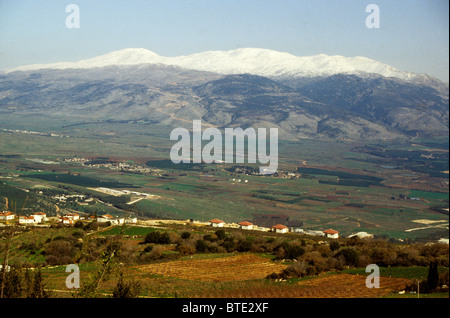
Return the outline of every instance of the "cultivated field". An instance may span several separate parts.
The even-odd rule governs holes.
[[[223,282],[240,281],[256,279],[262,279],[274,272],[279,272],[288,266],[282,264],[271,262],[270,259],[252,254],[245,254],[228,257],[224,257],[208,259],[191,259],[161,263],[137,266],[136,269],[144,274],[152,274],[189,280],[193,280],[205,282]]]

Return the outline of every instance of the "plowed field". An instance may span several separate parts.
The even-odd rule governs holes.
[[[234,256],[209,259],[192,259],[145,265],[135,267],[140,271],[147,274],[152,274],[206,282],[221,282],[238,281],[264,278],[268,275],[274,272],[281,272],[287,265],[275,263],[266,258],[255,255],[247,254]]]
[[[380,277],[380,288],[366,288],[366,276],[360,275],[338,274],[336,275],[321,277],[300,282],[299,284],[302,288],[297,297],[326,298],[367,298],[378,297],[389,294],[394,291],[398,291],[404,289],[406,285],[410,282],[410,279],[396,278]]]

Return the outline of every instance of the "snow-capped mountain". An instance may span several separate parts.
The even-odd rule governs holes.
[[[307,57],[297,57],[291,54],[262,49],[247,49],[227,51],[211,51],[179,57],[164,57],[144,49],[126,49],[89,59],[73,62],[25,66],[10,70],[0,75],[0,114],[44,116],[81,121],[132,122],[158,123],[168,126],[178,127],[196,119],[217,127],[279,127],[280,138],[289,139],[316,138],[376,140],[411,138],[418,135],[430,137],[448,135],[449,126],[448,85],[432,77],[405,72],[367,58],[318,55]]]
[[[295,56],[291,54],[267,49],[251,48],[245,48],[226,51],[208,51],[185,56],[173,57],[165,57],[148,50],[140,48],[128,48],[89,59],[72,62],[64,62],[48,64],[40,64],[28,65],[5,70],[6,74],[13,71],[29,71],[43,69],[68,69],[73,68],[77,69],[94,68],[109,66],[125,66],[147,64],[159,64],[175,66],[193,70],[213,72],[221,74],[240,74],[244,73],[268,77],[307,77],[328,76],[336,74],[362,74],[366,73],[397,78],[404,80],[423,80],[429,76],[399,70],[389,65],[364,57],[329,56],[324,54],[303,57]]]

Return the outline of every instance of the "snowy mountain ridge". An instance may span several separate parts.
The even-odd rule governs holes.
[[[402,71],[391,66],[365,57],[358,56],[354,57],[330,56],[323,54],[301,57],[293,55],[289,53],[257,48],[244,48],[227,51],[208,51],[184,56],[172,57],[161,56],[149,50],[138,48],[128,48],[92,58],[73,62],[63,62],[47,64],[39,64],[27,65],[4,70],[5,74],[15,71],[30,71],[44,69],[77,69],[96,68],[110,66],[125,66],[147,64],[159,64],[175,66],[193,70],[213,72],[221,74],[240,74],[245,73],[268,77],[299,77],[328,76],[336,74],[376,74],[386,77],[393,77],[408,81],[413,80],[423,80],[431,77],[427,75]]]

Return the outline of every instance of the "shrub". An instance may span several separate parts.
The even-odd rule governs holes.
[[[81,220],[77,220],[74,225],[75,228],[83,228],[84,226],[83,222]]]
[[[303,255],[305,253],[305,249],[299,245],[287,245],[285,248],[285,255],[284,257],[288,259],[296,259]]]
[[[215,234],[207,234],[203,236],[203,240],[213,242],[215,242],[219,240],[218,236]]]
[[[141,286],[139,282],[135,281],[129,282],[130,283],[125,283],[123,278],[123,274],[122,271],[119,275],[119,279],[118,282],[113,291],[113,298],[133,298],[138,297],[141,289]]]
[[[52,266],[61,264],[60,259],[57,257],[53,255],[48,255],[45,259],[46,264]]]
[[[216,231],[215,234],[219,240],[222,240],[226,238],[226,234],[224,230],[222,229],[220,229]]]
[[[329,245],[331,251],[335,251],[339,249],[340,247],[340,245],[338,241],[331,241]]]
[[[196,252],[196,248],[193,244],[189,243],[183,243],[177,247],[177,249],[181,255],[190,255],[195,253]]]
[[[340,257],[344,259],[345,263],[346,264],[350,266],[356,266],[358,265],[359,257],[358,253],[355,249],[350,247],[346,247],[346,248],[341,249],[335,256],[339,258]]]
[[[76,250],[71,242],[63,240],[57,240],[49,243],[46,246],[43,254],[47,255],[46,256],[46,261],[49,265],[66,264],[70,263],[72,258],[76,254]]]
[[[233,238],[226,238],[221,245],[228,253],[235,251],[236,247],[236,244]]]
[[[206,241],[201,240],[197,240],[195,244],[195,249],[196,247],[197,252],[202,253],[203,253],[207,252],[208,248],[208,245],[204,242]]]
[[[191,233],[186,231],[181,234],[181,238],[187,240],[185,239],[189,239],[191,237]]]
[[[247,252],[251,250],[252,248],[252,242],[248,240],[240,240],[237,244],[237,248],[236,246],[237,251],[242,252]]]
[[[166,232],[160,233],[162,232],[156,231],[152,231],[154,232],[150,232],[145,236],[144,243],[164,244],[170,244],[171,242],[171,240],[169,234]]]

